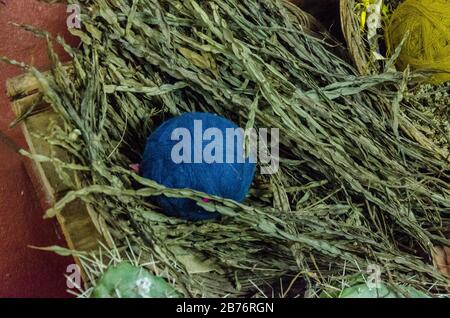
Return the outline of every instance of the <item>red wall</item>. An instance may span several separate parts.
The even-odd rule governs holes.
[[[67,265],[73,261],[69,258],[64,258],[50,253],[33,250],[26,246],[30,245],[39,246],[64,245],[64,240],[58,226],[54,220],[46,221],[42,219],[43,211],[39,204],[29,178],[25,171],[22,158],[0,143],[0,297],[68,297],[64,275]],[[45,69],[49,67],[44,40],[38,39],[31,34],[12,26],[8,22],[27,23],[47,30],[54,34],[64,35],[70,42],[74,43],[74,39],[68,36],[66,28],[66,20],[67,14],[64,5],[46,5],[34,0],[0,0],[0,55],[6,56],[13,59],[30,63],[39,68]],[[24,140],[19,128],[9,129],[8,125],[13,118],[5,92],[5,82],[7,78],[13,77],[21,73],[20,69],[0,63],[0,129],[21,145],[25,146]]]

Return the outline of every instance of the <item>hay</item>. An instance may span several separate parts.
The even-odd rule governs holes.
[[[445,155],[418,131],[405,113],[409,106],[402,99],[409,74],[393,73],[361,76],[335,53],[335,46],[310,30],[310,18],[294,5],[278,0],[143,1],[113,0],[83,1],[82,30],[72,30],[83,42],[79,49],[70,48],[59,39],[73,59],[71,74],[62,66],[49,46],[54,67],[49,78],[31,68],[44,90],[44,97],[64,120],[64,129],[52,126],[46,139],[66,150],[73,158],[67,163],[41,157],[35,159],[51,161],[57,166],[63,180],[73,188],[46,216],[52,216],[73,199],[81,198],[103,217],[118,246],[129,240],[136,253],[154,261],[159,274],[168,277],[187,296],[256,296],[263,292],[277,296],[315,295],[361,275],[371,263],[381,265],[384,282],[394,286],[405,284],[434,295],[444,291],[449,281],[433,267],[430,256],[436,243],[450,245],[442,232],[450,223],[448,212],[450,206],[448,164]],[[258,176],[246,202],[242,204],[184,189],[167,189],[149,180],[142,179],[128,168],[130,164],[139,161],[147,136],[163,119],[187,111],[211,111],[232,119],[243,127],[273,127],[281,129],[280,172],[270,176]],[[191,223],[163,216],[147,199],[162,193],[168,196],[191,198],[207,209],[224,215],[222,222]],[[188,251],[208,261],[211,272],[193,275],[179,259],[179,250]],[[202,67],[192,61],[193,56],[205,58]],[[79,183],[74,183],[70,176],[75,171],[79,176]],[[182,53],[180,49],[192,51],[192,58]],[[282,287],[293,285],[288,294]]]

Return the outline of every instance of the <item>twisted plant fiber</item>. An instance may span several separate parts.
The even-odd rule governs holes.
[[[409,65],[415,69],[424,70],[429,70],[437,72],[428,80],[430,83],[439,84],[450,80],[450,1],[446,0],[406,0],[399,5],[394,11],[385,32],[386,42],[390,51],[393,51],[402,41],[405,36],[407,37],[403,46],[397,62],[399,68],[403,69]]]

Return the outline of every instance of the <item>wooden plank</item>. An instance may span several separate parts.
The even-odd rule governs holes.
[[[61,148],[52,147],[46,142],[35,135],[45,135],[48,126],[52,121],[56,123],[60,122],[60,119],[57,114],[51,111],[46,111],[32,116],[28,118],[22,123],[21,128],[28,145],[30,153],[44,155],[49,157],[54,156],[64,161],[67,160],[67,154],[60,149]],[[33,161],[36,164],[34,170],[37,174],[38,180],[41,180],[43,190],[44,190],[46,202],[48,206],[53,206],[58,199],[69,189],[62,181],[51,163],[37,163]]]
[[[30,153],[56,157],[64,161],[68,160],[68,155],[61,148],[52,146],[38,136],[45,136],[50,123],[62,124],[61,118],[46,105],[42,102],[37,81],[31,74],[24,74],[7,81],[7,93],[11,100],[11,107],[16,116],[20,116],[30,110],[33,106],[39,111],[20,123],[24,135],[29,148]],[[69,249],[80,251],[89,251],[98,249],[101,241],[111,244],[106,227],[101,225],[103,221],[101,217],[86,204],[80,200],[75,200],[64,208],[56,217],[60,225]],[[46,210],[51,207],[70,190],[60,178],[52,163],[41,163],[25,158],[25,166],[34,187],[39,197],[42,208]],[[76,263],[80,265],[79,259],[74,257]],[[82,273],[84,280],[87,276]]]
[[[39,82],[37,80],[31,73],[25,73],[11,79],[7,80],[6,85],[7,95],[11,100],[15,99],[19,99],[19,98],[28,96],[33,94],[39,92],[40,88]]]

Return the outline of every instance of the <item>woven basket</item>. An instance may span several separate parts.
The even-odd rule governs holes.
[[[323,26],[341,41],[345,42],[350,58],[358,72],[362,75],[366,75],[377,70],[377,63],[373,63],[370,58],[369,46],[364,37],[364,34],[360,32],[359,19],[358,15],[355,11],[357,0],[289,0],[314,17],[321,22]]]
[[[374,65],[370,62],[370,58],[368,49],[368,45],[360,31],[359,22],[359,18],[355,12],[356,0],[340,0],[339,8],[340,14],[340,21],[344,39],[346,43],[353,63],[356,68],[361,75],[367,75],[374,69]]]

